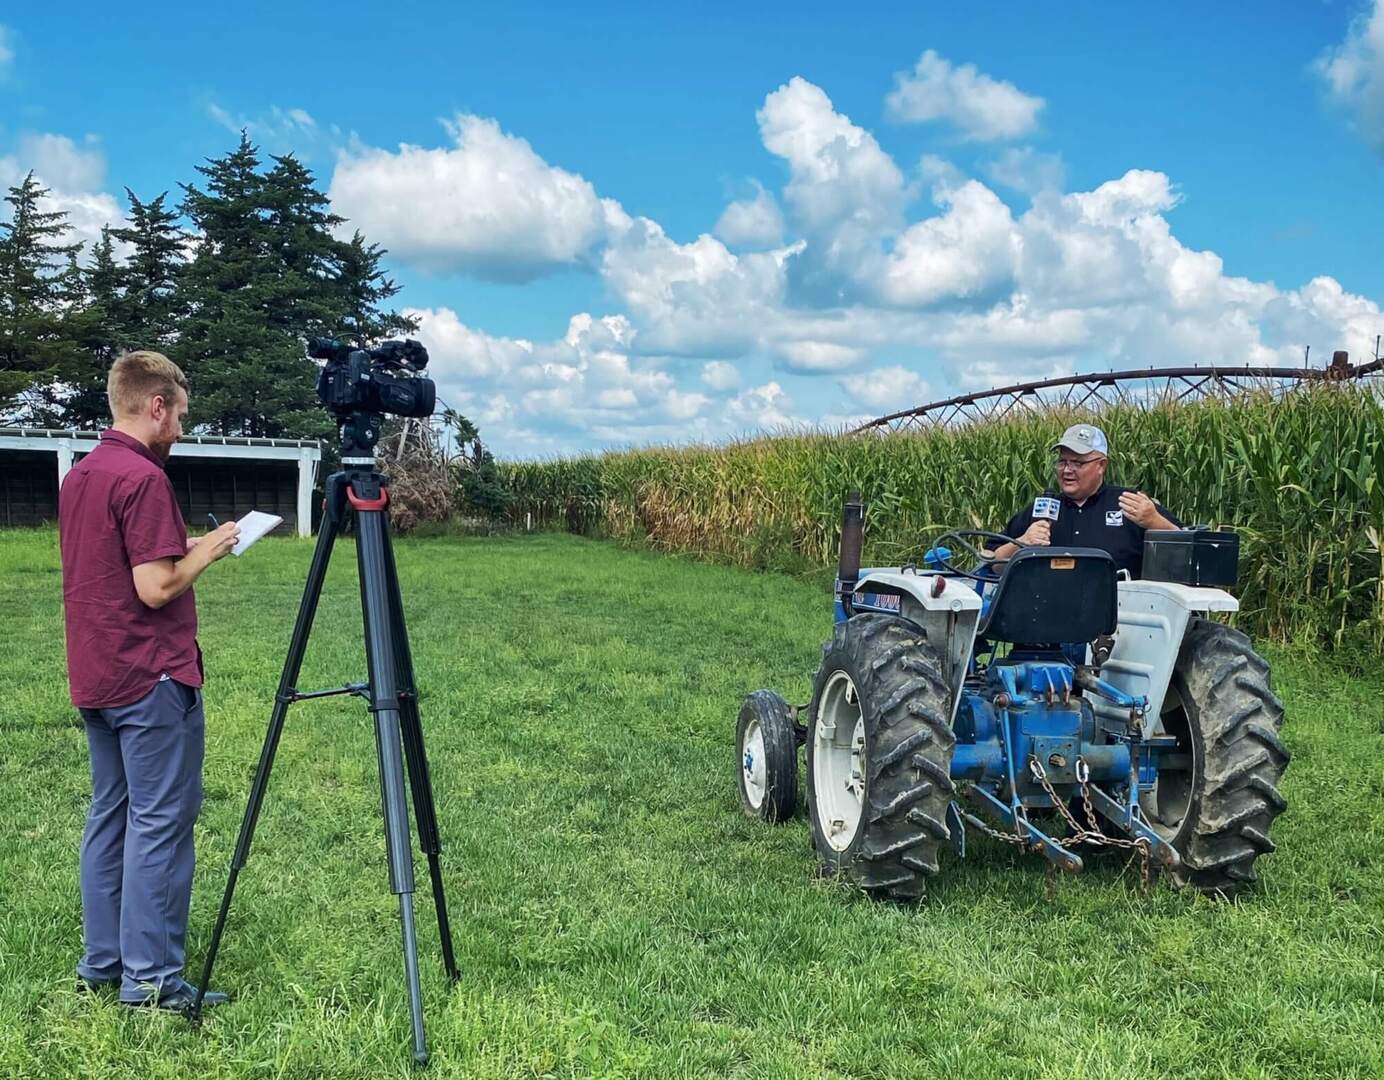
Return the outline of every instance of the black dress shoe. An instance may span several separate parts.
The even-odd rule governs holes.
[[[102,980],[92,980],[78,975],[76,982],[76,988],[79,993],[98,993],[103,991],[114,990],[120,986],[121,981],[120,977]]]
[[[162,1011],[179,1012],[187,1012],[196,1000],[197,987],[184,981],[179,987],[164,994],[156,999],[152,997],[137,1001],[122,1000],[122,1004],[135,1008],[152,1007]],[[203,998],[202,1007],[209,1008],[229,1002],[229,996],[223,992],[208,990]]]

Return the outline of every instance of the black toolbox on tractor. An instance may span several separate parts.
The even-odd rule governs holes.
[[[1234,532],[1197,528],[1184,530],[1147,530],[1144,539],[1142,577],[1146,580],[1175,582],[1189,585],[1222,587],[1234,585],[1238,576],[1239,535]]]

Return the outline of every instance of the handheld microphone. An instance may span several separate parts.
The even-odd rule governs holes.
[[[1058,520],[1060,509],[1060,500],[1050,488],[1034,500],[1032,511],[1032,516],[1035,520],[1044,519],[1054,522]]]

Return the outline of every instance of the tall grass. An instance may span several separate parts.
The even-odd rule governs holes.
[[[859,489],[867,500],[867,559],[880,565],[914,558],[944,526],[1002,527],[1012,513],[1052,483],[1050,445],[1077,413],[1053,410],[960,427],[894,435],[794,434],[706,446],[663,448],[503,465],[505,479],[514,494],[513,520],[592,534],[754,567],[792,569],[829,566],[835,559],[841,499],[846,490]],[[1099,418],[1113,445],[1109,480],[1150,492],[1186,521],[1235,528],[1241,532],[1241,620],[1257,632],[1281,639],[1378,649],[1384,638],[1384,486],[1384,405],[1374,389],[1355,385],[1306,387],[1279,398],[1265,394],[1181,404],[1129,405],[1103,410]]]

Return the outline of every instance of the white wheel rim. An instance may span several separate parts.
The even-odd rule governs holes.
[[[822,834],[833,851],[845,851],[853,843],[860,828],[865,797],[866,764],[864,724],[855,685],[846,671],[832,673],[824,688],[814,724],[813,780],[817,817]]]
[[[765,747],[762,729],[758,720],[752,720],[746,727],[742,750],[742,781],[747,798],[751,806],[757,810],[763,805],[767,788],[765,761]]]
[[[1167,774],[1160,775],[1152,784],[1141,788],[1140,808],[1152,828],[1165,839],[1172,840],[1181,830],[1191,809],[1192,785],[1202,766],[1196,739],[1191,737],[1191,717],[1187,715],[1176,685],[1171,683],[1165,696],[1161,712],[1165,716],[1182,709],[1187,725],[1188,746],[1184,748],[1192,761],[1185,780],[1186,790],[1170,793],[1164,792],[1161,782]],[[1170,811],[1177,814],[1172,821],[1167,820]],[[1170,803],[1177,803],[1176,808],[1170,807]]]

